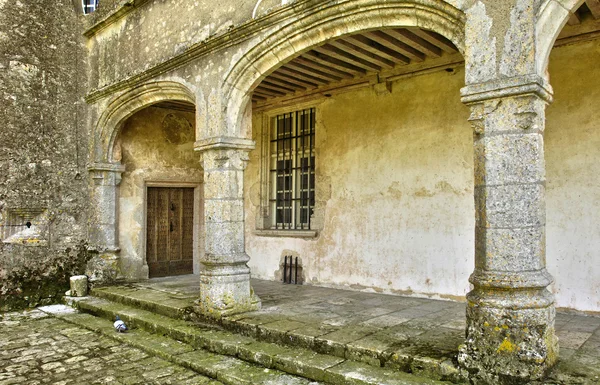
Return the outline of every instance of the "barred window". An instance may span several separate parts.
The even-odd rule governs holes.
[[[285,229],[293,230],[302,229],[309,230],[311,225],[311,216],[313,214],[315,199],[315,108],[278,115],[274,120],[274,126],[271,131],[270,172],[270,189],[271,193],[270,202],[273,229]]]
[[[82,0],[83,2],[83,10],[85,14],[88,14],[94,12],[98,6],[98,1],[100,0]]]

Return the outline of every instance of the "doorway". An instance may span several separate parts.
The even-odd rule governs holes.
[[[193,230],[194,208],[194,188],[148,187],[147,194],[147,219],[146,258],[150,278],[191,274],[193,273]]]

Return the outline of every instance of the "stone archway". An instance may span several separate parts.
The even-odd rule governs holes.
[[[124,121],[138,111],[153,104],[159,103],[165,101],[180,101],[195,104],[195,97],[191,90],[179,83],[171,81],[156,81],[141,85],[120,95],[109,102],[97,122],[94,129],[94,135],[91,159],[96,163],[114,163],[113,154],[112,152],[115,140]]]
[[[135,113],[151,105],[166,101],[179,101],[195,105],[195,98],[193,93],[186,87],[179,83],[171,81],[155,81],[140,86],[130,90],[116,97],[107,103],[94,128],[90,145],[90,164],[89,168],[91,208],[88,230],[90,246],[97,250],[99,254],[88,265],[88,274],[93,281],[110,281],[115,279],[120,275],[118,227],[118,193],[122,174],[125,170],[124,166],[114,156],[113,151],[115,141],[125,121]]]
[[[549,56],[558,36],[570,17],[586,0],[549,0],[544,5],[537,20],[536,27],[536,42],[537,52],[536,69],[538,74],[545,74],[548,68]]]
[[[249,102],[252,90],[271,72],[281,65],[315,46],[336,38],[376,29],[399,27],[417,27],[435,32],[450,40],[464,56],[465,47],[464,34],[465,16],[463,12],[453,7],[446,2],[437,0],[421,0],[384,2],[379,0],[361,0],[323,7],[306,17],[295,21],[279,29],[248,51],[236,64],[227,75],[223,83],[223,98],[225,107],[225,121],[226,125],[223,129],[228,136],[247,137],[251,134],[246,132],[242,123],[244,113]]]

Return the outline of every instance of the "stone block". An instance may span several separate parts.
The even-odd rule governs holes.
[[[79,275],[70,277],[70,296],[75,297],[82,297],[87,296],[88,292],[88,279],[86,275]]]
[[[537,227],[545,225],[545,186],[541,184],[523,184],[519,185],[509,185],[478,187],[475,188],[476,222],[478,227],[499,228],[512,228]]]
[[[244,204],[243,199],[231,199],[229,200],[206,200],[204,208],[205,212],[205,221],[217,223],[217,222],[240,221],[244,221]]]
[[[204,176],[204,193],[205,199],[226,198],[238,198],[243,196],[243,172],[235,170],[224,170],[218,171],[206,172]]]
[[[478,139],[474,142],[475,162],[475,186],[517,183],[533,183],[545,180],[544,146],[542,134],[537,133],[531,134],[520,134],[485,136]]]
[[[244,253],[245,246],[244,241],[244,222],[224,222],[220,223],[208,222],[205,224],[206,238],[206,253],[218,255],[228,255]]]
[[[476,243],[477,267],[485,270],[504,271],[525,271],[538,270],[545,267],[545,232],[544,227],[537,227],[517,228],[507,229],[503,228],[495,229],[476,227]]]

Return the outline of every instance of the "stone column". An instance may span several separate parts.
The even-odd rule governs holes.
[[[475,240],[475,270],[469,279],[474,288],[468,295],[466,342],[461,348],[459,360],[476,384],[527,383],[531,380],[540,378],[557,361],[558,347],[554,329],[555,308],[553,295],[546,288],[554,281],[546,269],[545,252],[545,170],[543,137],[546,105],[551,99],[550,88],[541,80],[517,83],[502,82],[466,87],[463,91],[463,101],[473,109],[470,120],[474,129],[475,194],[476,219]]]
[[[91,211],[88,223],[88,236],[90,243],[90,248],[98,252],[98,256],[92,259],[88,264],[86,273],[89,277],[91,283],[98,282],[110,282],[116,278],[119,270],[118,261],[119,244],[118,239],[118,187],[121,180],[121,176],[125,169],[120,163],[94,163],[88,169],[91,180]]]
[[[260,299],[254,294],[250,284],[250,270],[247,264],[249,257],[245,252],[244,227],[244,199],[243,194],[244,170],[248,161],[248,152],[254,148],[254,141],[232,138],[218,138],[196,143],[196,150],[201,151],[204,173],[205,254],[201,259],[202,266],[200,274],[200,309],[203,314],[217,318],[227,315],[260,309]]]

